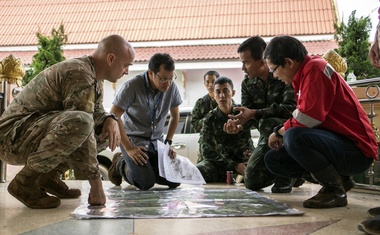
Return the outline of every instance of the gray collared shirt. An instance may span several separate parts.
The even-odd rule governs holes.
[[[135,76],[124,83],[113,102],[113,105],[117,106],[125,111],[121,118],[126,132],[130,139],[132,144],[146,146],[151,140],[156,147],[156,139],[162,140],[165,122],[170,109],[174,108],[180,105],[182,101],[180,93],[174,81],[165,93],[158,91],[156,94],[151,88],[148,81],[148,76],[147,71],[143,73]]]

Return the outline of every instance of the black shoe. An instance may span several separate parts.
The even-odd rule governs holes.
[[[323,186],[317,194],[311,198],[308,199],[303,202],[303,207],[308,208],[316,208],[314,209],[323,208],[327,208],[342,207],[347,206],[347,197],[343,187],[339,186],[335,188],[328,188],[324,186]]]
[[[366,233],[367,234],[380,234],[380,216],[376,216],[376,217],[368,219],[362,222],[358,225],[358,229],[361,231]]]
[[[168,185],[169,189],[175,189],[180,186],[180,183],[172,183]]]
[[[294,187],[299,187],[304,184],[305,180],[301,178],[297,178],[294,183],[293,186]]]
[[[332,164],[323,169],[317,172],[312,172],[312,177],[318,180],[323,187],[319,191],[316,195],[303,202],[303,206],[306,208],[326,208],[343,207],[347,205],[347,197],[346,192],[342,183],[341,177],[336,170]]]
[[[293,185],[296,180],[296,178],[287,178],[277,177],[276,181],[274,185],[271,189],[272,193],[290,193],[292,190]]]
[[[375,217],[380,215],[380,207],[374,207],[376,208],[372,208],[367,211],[369,212],[367,212],[370,217]]]
[[[355,185],[355,181],[352,180],[350,176],[341,176],[342,185],[344,188],[346,192],[347,192],[352,189]],[[380,208],[378,209],[380,210]],[[380,211],[379,212],[380,215]]]

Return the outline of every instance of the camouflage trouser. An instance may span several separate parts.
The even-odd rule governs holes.
[[[265,119],[260,120],[258,129],[260,133],[259,141],[256,147],[252,153],[247,164],[244,177],[244,183],[247,188],[256,191],[273,184],[276,180],[276,176],[271,173],[267,168],[264,161],[264,156],[270,149],[268,146],[268,139],[271,133],[273,133],[273,128],[278,125],[284,122],[287,119],[273,118],[269,118]]]
[[[16,124],[9,137],[5,143],[0,144],[0,158],[7,163],[14,165],[27,165],[36,172],[45,173],[49,172],[54,169],[58,170],[61,172],[70,168],[74,169],[76,179],[87,179],[99,176],[98,163],[96,158],[97,154],[97,143],[94,132],[94,121],[92,116],[87,113],[80,111],[62,111],[58,112],[51,112],[42,116],[33,115],[24,122],[17,126]],[[99,149],[104,149],[104,141],[102,146],[99,145]]]
[[[197,161],[197,163],[201,163],[199,162],[203,161],[203,155],[202,151],[201,144],[203,141],[202,142],[202,137],[200,136],[198,141],[199,147],[199,151]]]
[[[203,152],[201,147],[201,143],[203,143],[202,136],[200,136],[198,141],[199,145],[199,151],[197,160],[197,164],[203,161],[204,160],[203,156]],[[216,146],[215,151],[219,153],[220,153],[221,150],[220,149],[218,146]]]
[[[233,169],[228,169],[226,166],[214,161],[213,161],[204,160],[202,161],[196,165],[199,170],[201,173],[206,183],[219,182],[226,182],[226,172],[228,171],[232,171],[236,176],[237,172]]]

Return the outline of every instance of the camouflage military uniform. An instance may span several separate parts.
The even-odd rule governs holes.
[[[242,154],[247,150],[253,150],[253,145],[250,133],[250,125],[244,125],[243,131],[236,134],[228,134],[223,131],[223,125],[228,121],[228,116],[221,112],[218,107],[205,116],[204,124],[200,134],[203,141],[200,144],[203,160],[196,165],[202,174],[206,182],[226,182],[226,171],[234,171],[236,174],[235,166],[239,163],[247,162],[247,158]]]
[[[196,132],[200,132],[202,128],[203,124],[204,117],[212,110],[217,107],[217,102],[208,95],[210,94],[206,94],[204,97],[200,98],[196,101],[195,105],[193,108],[192,113],[191,124],[193,128]],[[199,153],[197,161],[198,164],[202,159],[201,148],[199,148]],[[202,143],[201,137],[198,141],[198,143]]]
[[[268,80],[265,82],[258,77],[251,79],[247,77],[242,81],[242,105],[251,109],[259,110],[253,119],[248,122],[258,129],[260,133],[258,144],[252,153],[247,165],[244,178],[245,185],[248,189],[257,190],[275,183],[275,176],[269,172],[264,163],[264,155],[269,150],[268,143],[269,135],[273,132],[273,128],[291,117],[293,111],[296,107],[295,96],[292,86],[288,85],[277,79],[270,73]]]
[[[191,124],[194,129],[196,132],[200,132],[202,128],[203,122],[204,117],[212,110],[217,107],[217,102],[208,95],[210,94],[206,94],[204,97],[200,98],[196,101],[195,105],[192,111],[192,115]]]
[[[100,151],[108,145],[103,141],[102,146],[96,139],[95,131],[100,134],[102,124],[106,117],[106,113],[103,107],[103,81],[95,81],[95,73],[93,60],[87,56],[55,64],[35,77],[18,95],[11,103],[0,118],[0,158],[9,164],[20,165],[27,165],[36,172],[45,173],[55,169],[62,171],[73,167],[77,179],[86,179],[99,177],[98,163],[96,158],[97,154],[97,142]]]

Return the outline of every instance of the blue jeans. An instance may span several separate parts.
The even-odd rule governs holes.
[[[123,155],[123,161],[117,165],[117,170],[129,184],[133,185],[142,190],[147,190],[154,186],[155,183],[169,186],[169,188],[174,188],[178,187],[181,183],[174,183],[167,180],[159,175],[158,158],[158,153],[151,141],[147,149],[149,150],[145,153],[149,156],[148,163],[143,166],[135,164],[132,159],[128,155],[124,148],[120,146],[121,151]]]
[[[265,163],[268,169],[273,173],[279,176],[297,178],[301,177],[305,170],[314,173],[322,170],[332,164],[340,175],[345,176],[349,176],[361,173],[368,169],[373,162],[373,158],[365,156],[359,148],[355,145],[353,141],[345,137],[325,130],[319,129],[292,127],[286,131],[283,138],[284,144],[279,151],[271,150],[265,154]]]

